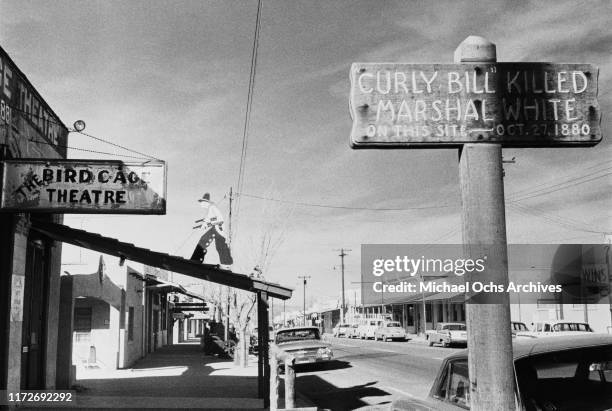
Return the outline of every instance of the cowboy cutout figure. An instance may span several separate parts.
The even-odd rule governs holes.
[[[202,198],[198,200],[202,208],[204,208],[204,218],[194,221],[200,224],[193,227],[195,229],[201,228],[203,233],[192,255],[191,260],[203,262],[209,246],[214,240],[220,261],[220,264],[227,267],[233,264],[233,260],[227,243],[223,229],[223,218],[221,213],[215,204],[210,201],[210,193],[205,193]]]

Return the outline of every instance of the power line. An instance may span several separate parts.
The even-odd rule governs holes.
[[[362,211],[398,211],[423,210],[444,208],[455,207],[450,205],[422,206],[409,207],[387,208],[356,207],[336,205],[302,202],[280,199],[236,192],[237,198],[242,196],[261,200],[278,202],[307,207],[353,210]]]
[[[562,178],[555,178],[545,182],[510,193],[508,197],[510,199],[535,192],[541,189],[540,187],[550,188],[552,184],[558,182],[556,181],[561,181],[561,183],[568,181],[566,176],[564,181]],[[612,165],[612,161],[607,161],[597,163],[588,167],[584,168],[579,171],[585,171],[594,169],[603,165]],[[589,174],[584,174],[578,177],[571,176],[569,177],[579,178],[585,176],[590,176],[597,172],[606,170],[609,168],[607,168],[598,171],[594,171]]]
[[[238,192],[241,192],[244,184],[244,178],[245,172],[249,132],[256,75],[257,56],[261,22],[261,15],[262,1],[258,0],[254,35],[252,48],[250,74],[244,122],[242,144],[240,163],[236,188]],[[237,197],[235,202],[234,223],[232,235],[235,239],[238,229],[238,220],[240,205],[240,197]],[[232,238],[228,240],[232,243]]]
[[[566,182],[554,185],[546,189],[535,190],[533,193],[528,193],[518,198],[511,199],[507,202],[514,203],[525,200],[540,196],[549,194],[575,186],[579,185],[602,178],[607,176],[612,175],[612,172],[607,172],[607,173],[580,181],[576,181],[590,176],[585,176],[568,180]],[[606,169],[597,172],[607,171]],[[566,184],[570,182],[574,182],[571,184]],[[556,186],[558,188],[551,189]]]
[[[523,206],[512,202],[508,207],[524,215],[529,215],[541,218],[571,230],[578,231],[601,234],[606,232],[606,230],[598,230],[587,227],[582,223],[576,220],[565,218],[558,216],[551,215],[540,209],[536,208]]]

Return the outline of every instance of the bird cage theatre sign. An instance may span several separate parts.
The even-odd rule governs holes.
[[[166,166],[164,162],[154,161],[143,163],[125,163],[121,161],[81,160],[52,160],[20,159],[2,161],[1,175],[2,189],[0,203],[0,211],[26,212],[133,214],[166,214]]]

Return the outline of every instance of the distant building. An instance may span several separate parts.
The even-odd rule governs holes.
[[[510,281],[519,281],[524,284],[529,280],[546,284],[563,284],[564,294],[538,293],[510,293],[511,320],[524,322],[528,326],[537,321],[548,320],[565,320],[589,323],[595,332],[606,333],[612,332],[612,285],[610,274],[610,246],[597,244],[593,245],[568,244],[560,245],[546,244],[548,245],[512,245],[508,250],[509,275]],[[461,292],[424,292],[422,293],[390,293],[370,294],[365,304],[354,307],[350,307],[346,317],[348,322],[357,322],[366,317],[390,315],[394,321],[399,321],[407,332],[417,334],[435,328],[436,324],[442,322],[466,322],[465,294]],[[328,313],[322,313],[324,317],[324,328],[334,327],[340,319]],[[397,280],[416,283],[420,281],[417,277],[402,277]],[[445,280],[454,282],[459,278],[451,274]],[[433,280],[426,278],[426,282],[439,281],[440,277]]]

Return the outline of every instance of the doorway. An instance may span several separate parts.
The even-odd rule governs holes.
[[[48,287],[48,273],[47,252],[45,244],[40,238],[31,234],[28,240],[27,248],[25,277],[22,338],[21,389],[39,389],[44,388],[45,358],[45,345],[47,310],[47,296],[45,291]]]

